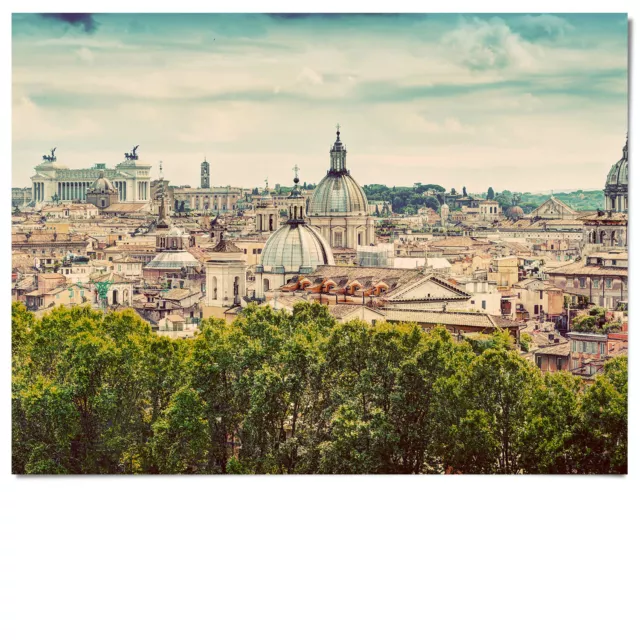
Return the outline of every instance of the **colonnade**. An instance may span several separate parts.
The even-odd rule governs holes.
[[[73,181],[69,182],[65,181],[66,182],[58,182],[58,187],[57,191],[59,199],[63,201],[74,200],[85,200],[87,191],[92,185],[94,181]]]

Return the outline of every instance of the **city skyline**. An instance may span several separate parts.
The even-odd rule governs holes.
[[[361,184],[379,183],[402,186],[423,182],[483,193],[487,188],[532,191],[601,188],[602,176],[619,157],[627,129],[627,22],[625,14],[579,15],[471,15],[207,14],[95,14],[78,18],[17,14],[13,17],[13,186],[26,186],[43,153],[57,145],[58,161],[74,169],[102,162],[114,167],[134,144],[140,144],[140,157],[153,165],[154,178],[162,159],[165,176],[174,184],[199,184],[199,164],[206,155],[214,185],[250,186],[291,182],[294,163],[301,166],[301,180],[316,184],[326,173],[336,122],[340,122],[348,153],[347,165]]]

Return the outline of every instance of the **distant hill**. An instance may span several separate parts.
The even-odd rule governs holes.
[[[576,211],[587,210],[595,210],[604,206],[603,197],[603,191],[601,189],[587,191],[579,190],[568,192],[559,192],[555,191],[553,195]],[[538,206],[544,202],[550,197],[551,193],[537,193],[539,194],[524,193],[522,196],[521,206],[528,205]]]

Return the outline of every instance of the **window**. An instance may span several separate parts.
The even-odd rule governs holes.
[[[586,278],[582,277],[580,279],[579,277],[580,288],[586,288]]]
[[[560,357],[557,358],[556,367],[558,371],[562,370],[563,361],[564,360]]]
[[[592,281],[592,287],[595,288],[599,288],[600,286],[600,278],[593,278]]]
[[[577,348],[577,343],[574,341],[572,341],[571,344],[571,350],[572,352],[576,352]]]
[[[542,300],[543,298],[543,292],[544,291],[540,290],[539,295],[539,299]]]
[[[600,344],[600,353],[601,355],[605,353],[605,343],[603,342],[601,343]]]
[[[612,288],[612,278],[605,278],[605,288],[610,289]]]
[[[486,300],[482,300],[482,309],[486,309]]]

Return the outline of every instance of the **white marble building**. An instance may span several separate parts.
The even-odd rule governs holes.
[[[35,174],[31,177],[32,187],[32,201],[36,207],[55,201],[67,202],[76,201],[85,201],[87,192],[98,178],[102,175],[108,179],[118,191],[119,202],[139,203],[151,201],[150,177],[151,165],[139,160],[135,149],[130,153],[125,154],[125,160],[111,169],[100,163],[85,169],[71,169],[57,160],[53,149],[50,155],[43,156],[43,161],[35,167]]]

